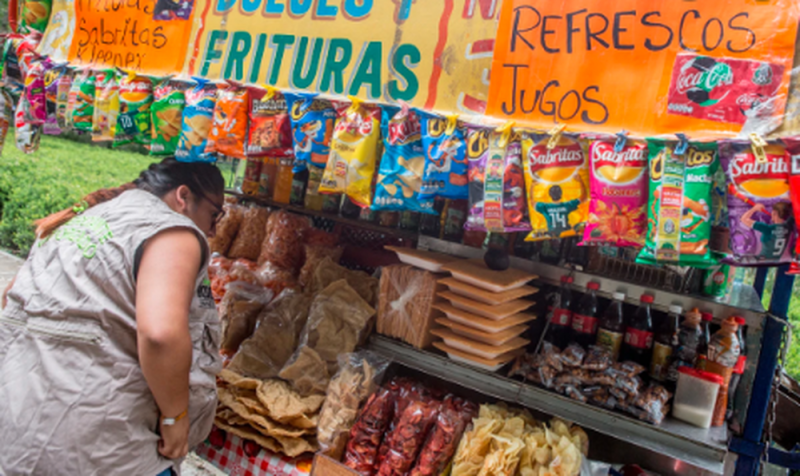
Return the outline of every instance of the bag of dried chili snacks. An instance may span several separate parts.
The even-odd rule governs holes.
[[[387,388],[382,388],[369,397],[350,433],[350,438],[347,444],[343,464],[364,476],[372,476],[375,472],[375,466],[379,446],[392,418],[395,397],[395,393]]]
[[[407,406],[399,420],[396,427],[389,437],[389,449],[378,470],[377,476],[404,476],[416,460],[418,452],[422,447],[426,437],[436,420],[439,411],[440,401],[430,398],[412,402]]]
[[[430,432],[417,460],[416,464],[409,474],[411,476],[440,476],[454,455],[466,427],[473,417],[477,415],[478,408],[474,403],[452,396],[447,396],[442,404],[434,426]]]
[[[266,229],[266,236],[263,241],[258,263],[262,264],[268,261],[283,269],[297,270],[301,267],[303,258],[303,241],[305,234],[310,227],[308,218],[281,210],[272,214],[267,222]]]
[[[420,384],[409,379],[400,377],[402,378],[395,378],[388,384],[388,388],[395,393],[393,417],[386,435],[392,434],[398,426],[405,410],[412,402],[422,400],[428,396],[428,392],[426,388]],[[378,453],[377,467],[381,466],[389,451],[390,447],[390,438],[386,437],[380,447]]]

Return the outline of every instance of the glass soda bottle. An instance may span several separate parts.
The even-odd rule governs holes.
[[[701,324],[702,320],[701,314],[696,307],[687,313],[680,327],[679,340],[679,345],[673,356],[672,362],[667,377],[667,382],[676,383],[679,375],[678,369],[682,366],[693,367],[697,359],[698,349],[702,336]]]
[[[596,345],[605,349],[612,355],[613,361],[617,361],[619,357],[621,346],[623,341],[626,328],[623,310],[623,305],[625,298],[625,294],[621,292],[615,292],[613,295],[613,300],[609,305],[604,314],[599,325],[599,329],[597,334]]]
[[[679,338],[680,328],[679,324],[682,311],[682,307],[678,305],[670,305],[668,316],[663,322],[655,335],[650,370],[650,376],[655,380],[661,382],[665,382],[675,353],[679,345]]]
[[[571,333],[573,298],[571,287],[574,279],[570,276],[561,276],[561,285],[557,301],[554,306],[552,313],[550,324],[546,340],[555,346],[562,350],[568,345],[571,339]]]
[[[747,355],[746,346],[746,342],[744,338],[743,328],[746,324],[746,320],[738,316],[733,317],[738,325],[737,335],[740,345],[740,353],[736,364],[734,367],[729,387],[729,395],[726,416],[726,420],[732,416],[735,397],[736,392],[746,365]]]
[[[588,291],[581,300],[579,305],[572,318],[572,340],[576,342],[585,349],[595,342],[599,322],[598,303],[596,291],[601,287],[598,282],[588,282],[587,287]]]
[[[623,360],[629,360],[638,363],[644,367],[649,369],[653,344],[653,330],[651,306],[654,300],[653,296],[649,295],[642,295],[640,299],[640,305],[631,320],[627,323],[623,346]]]
[[[699,369],[705,369],[705,361],[707,361],[708,357],[709,346],[711,338],[710,329],[710,324],[713,320],[713,315],[708,312],[703,312],[701,315],[700,338],[698,345],[695,363],[695,367]]]

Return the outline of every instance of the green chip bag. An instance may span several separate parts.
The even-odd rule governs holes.
[[[21,30],[24,34],[32,31],[36,31],[40,33],[44,33],[47,26],[52,8],[52,0],[26,0],[24,4]]]
[[[159,81],[154,88],[153,93],[154,99],[151,109],[152,132],[150,154],[158,156],[171,156],[175,154],[181,134],[182,116],[185,103],[184,91],[174,85],[168,77]]]
[[[151,108],[153,100],[153,89],[152,80],[146,76],[138,75],[134,72],[130,72],[119,76],[119,91],[120,111],[117,119],[116,132],[114,143],[115,147],[130,143],[146,145],[151,143]]]
[[[86,69],[76,76],[70,88],[67,107],[67,124],[72,126],[72,128],[79,131],[88,132],[92,132],[92,123],[94,112],[94,107],[96,88],[96,77],[94,72],[90,69]]]
[[[645,245],[637,259],[637,263],[686,265],[702,268],[706,268],[717,263],[710,250],[712,208],[712,184],[714,172],[719,165],[716,143],[689,143],[685,153],[676,154],[679,147],[677,142],[657,139],[648,139],[649,161],[649,173],[648,229]]]

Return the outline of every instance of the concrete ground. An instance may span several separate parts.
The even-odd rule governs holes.
[[[16,274],[24,261],[4,251],[0,251],[0,294],[5,289],[7,285]]]

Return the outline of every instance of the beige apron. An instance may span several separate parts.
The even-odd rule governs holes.
[[[176,226],[196,231],[204,249],[204,263],[209,254],[205,237],[191,220],[171,210],[162,200],[145,191],[131,190],[108,202],[92,208],[61,227],[47,239],[36,243],[19,273],[0,321],[0,475],[94,475],[155,476],[175,463],[157,454],[157,407],[139,365],[136,341],[134,262],[137,251],[152,235]],[[219,322],[204,265],[198,277],[189,316],[193,353],[190,380],[190,447],[201,443],[211,430],[216,404],[215,377],[221,367],[219,352]]]

